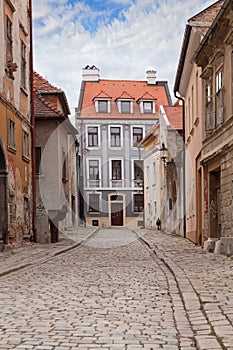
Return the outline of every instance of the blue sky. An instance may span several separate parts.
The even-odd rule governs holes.
[[[186,23],[188,19],[216,1],[210,0],[110,0],[39,0],[35,0],[33,5],[34,33],[34,69],[49,80],[53,84],[65,91],[73,115],[78,103],[79,90],[82,77],[82,68],[87,65],[96,65],[100,70],[101,78],[112,79],[145,79],[145,72],[149,69],[156,69],[158,80],[167,80],[172,94],[174,81]]]

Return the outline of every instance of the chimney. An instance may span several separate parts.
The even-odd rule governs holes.
[[[146,70],[146,74],[147,84],[150,85],[155,85],[156,83],[156,71],[154,70],[148,70],[147,72]]]
[[[82,69],[82,73],[83,81],[89,81],[98,82],[100,78],[99,72],[101,71],[96,67],[94,65],[92,66],[87,65],[86,67]]]

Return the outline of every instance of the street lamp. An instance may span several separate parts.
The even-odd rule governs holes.
[[[168,157],[168,150],[165,145],[166,144],[162,143],[162,148],[160,150],[161,154],[161,158],[164,164],[166,164],[166,160]]]

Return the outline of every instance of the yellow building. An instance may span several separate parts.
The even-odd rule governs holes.
[[[8,243],[20,243],[24,239],[29,239],[33,237],[32,228],[32,209],[33,205],[32,198],[32,154],[31,149],[32,145],[31,134],[32,129],[31,120],[30,98],[31,94],[30,77],[30,71],[31,11],[31,5],[29,0],[0,0],[0,10],[1,14],[0,21],[0,50],[1,54],[0,59],[0,194],[0,246],[2,247]]]

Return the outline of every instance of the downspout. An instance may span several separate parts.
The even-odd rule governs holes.
[[[182,102],[182,119],[183,133],[182,131],[183,145],[182,155],[183,161],[183,237],[186,238],[186,159],[185,154],[186,156],[185,147],[185,100],[181,97],[177,95],[177,91],[175,90],[174,89],[174,94],[176,98]]]
[[[34,101],[33,80],[33,39],[32,18],[32,0],[29,0],[29,8],[30,30],[30,92],[31,102],[30,100],[31,108],[31,122],[32,128],[31,137],[32,143],[31,147],[32,157],[32,179],[33,209],[32,223],[33,237],[33,242],[37,242],[36,218],[36,167],[35,146],[35,124],[34,105]]]

